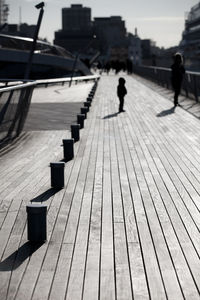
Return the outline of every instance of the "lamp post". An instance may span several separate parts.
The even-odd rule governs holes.
[[[76,66],[80,53],[78,52],[80,52],[79,50],[75,57],[75,59],[73,65],[72,73],[71,78],[69,83],[69,87],[71,87],[72,82],[74,75]],[[82,51],[83,52],[90,46],[96,37],[94,34],[92,38],[87,45]]]
[[[32,46],[30,51],[29,56],[25,73],[24,78],[25,80],[29,79],[32,63],[33,56],[36,46],[36,44],[40,27],[41,24],[44,11],[44,2],[41,2],[35,6],[38,9],[40,9],[40,11],[37,23],[36,28],[34,35]]]

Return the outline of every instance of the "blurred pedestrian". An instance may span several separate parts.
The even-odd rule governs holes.
[[[172,72],[171,73],[171,78],[172,86],[174,90],[174,106],[177,106],[178,104],[178,97],[180,93],[184,74],[185,73],[185,69],[183,65],[183,59],[181,54],[180,53],[176,53],[174,56],[174,62],[171,67]]]
[[[126,82],[124,78],[122,77],[119,78],[119,83],[117,87],[117,95],[119,99],[120,104],[119,105],[119,113],[122,112],[124,112],[123,105],[124,107],[124,97],[127,93],[127,91],[125,85]]]

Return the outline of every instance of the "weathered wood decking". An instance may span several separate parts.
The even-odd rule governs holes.
[[[125,102],[125,112],[117,115],[118,103],[116,95],[117,76],[102,76],[84,129],[81,132],[81,140],[75,144],[75,158],[65,165],[65,188],[56,193],[50,187],[49,162],[62,160],[62,139],[70,136],[61,125],[58,130],[30,132],[8,152],[0,157],[1,176],[0,181],[0,299],[51,299],[88,300],[99,299],[103,300],[122,299],[174,299],[200,299],[200,212],[200,121],[178,106],[174,112],[171,102],[137,80],[126,76],[128,93]],[[45,244],[33,247],[27,242],[26,223],[26,205],[31,201],[36,202],[43,201],[48,207],[48,240]],[[86,97],[86,93],[80,90],[80,95]]]

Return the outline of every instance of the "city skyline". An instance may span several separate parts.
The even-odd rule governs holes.
[[[109,6],[107,0],[102,0],[100,5],[99,1],[89,0],[75,1],[59,0],[49,0],[45,2],[45,11],[40,33],[40,38],[46,38],[51,42],[54,40],[54,31],[61,29],[61,9],[65,7],[69,7],[73,4],[81,4],[92,9],[92,19],[95,17],[106,17],[116,15],[120,15],[126,23],[127,31],[134,33],[134,30],[137,26],[139,38],[144,39],[151,39],[156,42],[157,46],[166,48],[177,45],[180,42],[184,28],[185,13],[190,11],[191,7],[200,2],[199,1],[193,0],[185,0],[183,4],[183,0],[168,0],[167,2],[164,0],[152,0],[147,7],[144,5],[143,1],[135,0],[124,0],[123,3],[119,0],[109,0]],[[36,24],[38,15],[38,11],[34,6],[41,1],[29,0],[7,0],[10,10],[8,21],[10,23],[20,23]]]

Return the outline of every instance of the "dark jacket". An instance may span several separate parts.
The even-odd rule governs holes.
[[[183,78],[184,72],[185,74],[185,69],[183,65],[181,64],[174,63],[171,67],[172,72],[171,77],[173,87],[174,87],[181,85]]]
[[[123,85],[125,84],[121,85],[123,84],[119,84],[117,87],[117,94],[119,98],[123,98],[127,93],[126,87]]]

